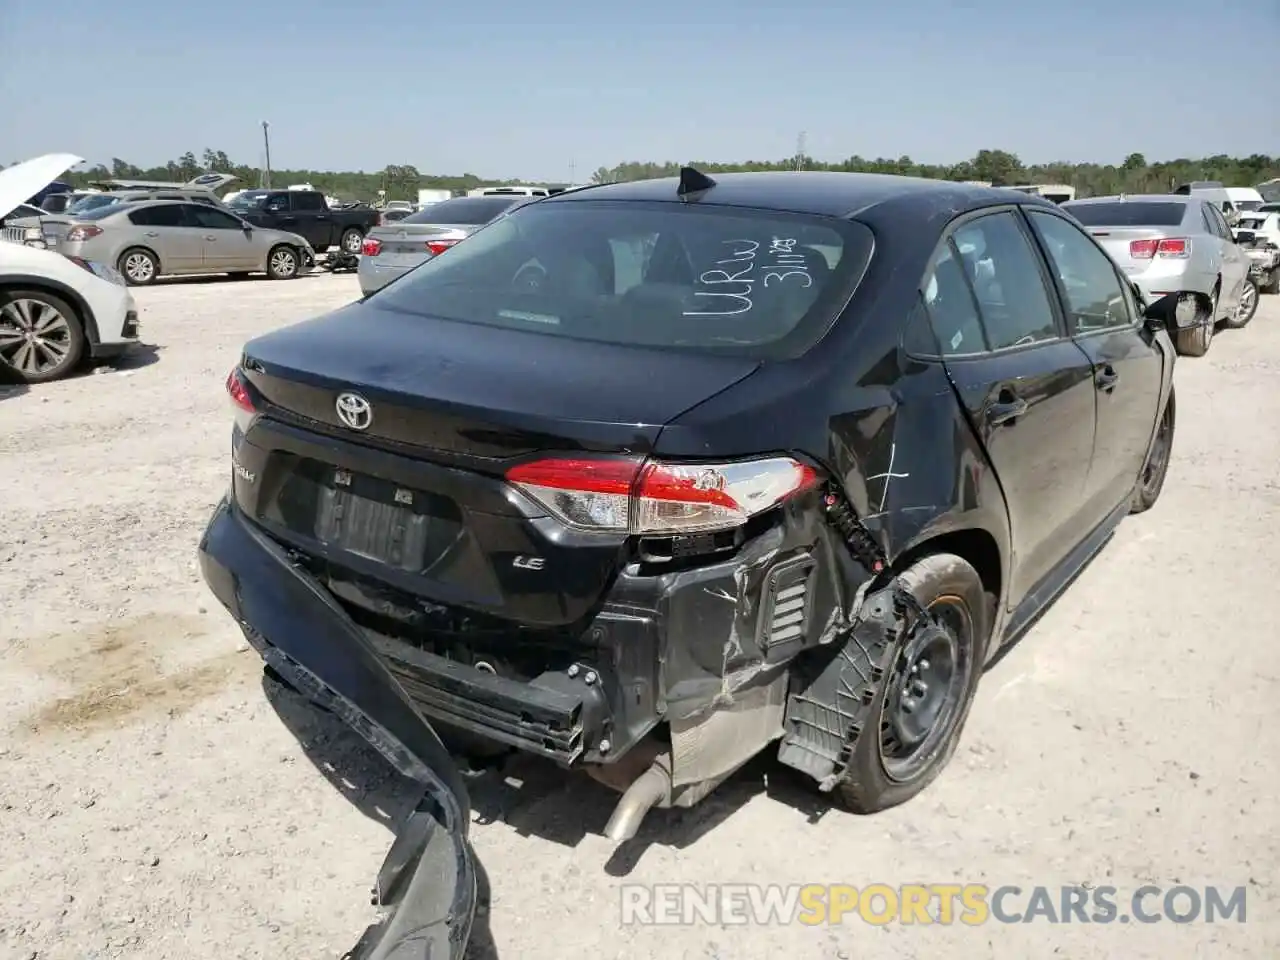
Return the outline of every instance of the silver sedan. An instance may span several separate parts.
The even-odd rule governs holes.
[[[526,196],[496,196],[459,197],[435,204],[398,222],[375,227],[365,236],[358,273],[362,293],[368,295],[454,245],[513,208],[531,200]]]
[[[292,279],[314,262],[314,252],[306,240],[298,235],[252,225],[229,212],[196,203],[153,201],[107,207],[86,213],[68,224],[65,233],[56,240],[56,249],[64,254],[116,266],[129,285],[148,285],[161,275],[229,274],[238,277],[262,272],[272,279]]]

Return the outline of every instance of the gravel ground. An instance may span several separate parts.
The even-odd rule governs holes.
[[[1179,425],[1171,474],[1158,508],[1129,522],[1030,635],[986,677],[959,753],[942,779],[912,804],[868,819],[828,811],[813,791],[767,762],[755,764],[692,812],[652,815],[636,848],[616,854],[601,835],[613,795],[529,761],[475,787],[475,843],[492,882],[492,906],[477,935],[476,957],[840,958],[929,956],[1179,958],[1280,957],[1280,723],[1280,667],[1273,651],[1280,608],[1280,488],[1280,298],[1267,297],[1249,329],[1221,334],[1206,359],[1179,362]],[[229,416],[222,382],[245,338],[355,299],[355,279],[325,275],[284,283],[182,282],[138,291],[147,349],[122,367],[31,390],[0,392],[0,635],[4,659],[0,696],[0,958],[322,958],[340,955],[371,919],[367,889],[412,795],[354,736],[263,679],[259,661],[199,581],[193,550],[210,510],[227,485]],[[895,926],[619,926],[621,883],[767,881],[790,883],[1115,884],[1125,895],[1144,883],[1246,886],[1246,924]]]

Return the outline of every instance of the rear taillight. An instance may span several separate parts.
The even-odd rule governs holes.
[[[379,239],[367,237],[363,240],[362,251],[363,256],[375,257],[380,254],[382,247],[382,243]]]
[[[226,382],[226,390],[232,403],[235,414],[235,421],[242,434],[247,432],[248,428],[257,414],[255,405],[247,383],[239,367],[234,367],[228,376]]]
[[[1151,259],[1155,256],[1184,259],[1190,256],[1191,244],[1190,240],[1186,238],[1157,239],[1135,240],[1130,243],[1130,258],[1135,259]]]
[[[458,243],[459,241],[454,238],[449,240],[435,240],[426,242],[426,249],[434,256],[438,256]]]
[[[103,228],[91,225],[79,225],[71,227],[65,237],[67,242],[80,242],[88,240],[104,233]]]
[[[720,464],[679,464],[624,458],[596,459],[544,459],[516,466],[506,473],[506,479],[565,523],[586,529],[648,535],[663,535],[731,529],[817,483],[815,470],[787,457]]]

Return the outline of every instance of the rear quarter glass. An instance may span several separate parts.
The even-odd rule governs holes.
[[[694,204],[578,200],[536,203],[517,209],[368,299],[369,306],[432,319],[624,345],[740,356],[753,359],[787,359],[802,355],[826,333],[865,274],[874,249],[874,236],[866,226],[852,221],[783,212]]]

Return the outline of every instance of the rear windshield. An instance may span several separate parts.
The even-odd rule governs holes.
[[[79,215],[99,208],[111,206],[120,202],[120,198],[109,194],[95,194],[81,197],[75,201],[67,208],[66,213],[74,215]]]
[[[76,212],[75,215],[76,219],[83,221],[90,221],[99,220],[117,214],[127,207],[131,208],[132,204],[122,202],[119,202],[107,205],[101,205],[93,209]]]
[[[472,225],[485,224],[511,207],[530,198],[520,195],[465,197],[442,201],[406,218],[403,222],[413,224],[459,224]]]
[[[1085,226],[1145,227],[1161,227],[1176,226],[1181,224],[1187,204],[1174,201],[1118,201],[1114,202],[1068,203],[1062,206]]]
[[[1241,211],[1257,211],[1262,206],[1262,202],[1257,200],[1241,200],[1236,202],[1237,209]]]
[[[780,359],[801,355],[824,334],[865,272],[875,243],[869,229],[855,222],[777,212],[679,204],[572,200],[532,203],[487,227],[373,295],[368,302],[384,309],[460,322],[610,343]]]

